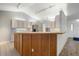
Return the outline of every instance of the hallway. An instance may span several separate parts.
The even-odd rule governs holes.
[[[61,53],[60,52],[60,56],[79,56],[79,41],[75,41],[71,38],[69,38],[64,47]]]

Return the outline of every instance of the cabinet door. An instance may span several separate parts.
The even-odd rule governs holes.
[[[37,33],[34,34],[33,32],[32,37],[32,56],[40,56],[41,54],[41,34],[35,34]]]
[[[17,26],[17,21],[16,20],[12,20],[11,24],[12,22],[12,28],[16,28]]]
[[[41,54],[42,56],[46,56],[50,55],[49,52],[49,45],[50,47],[49,40],[49,34],[45,34],[47,33],[43,34],[42,33],[42,38],[40,39],[42,39],[41,43],[42,41],[41,46]]]
[[[50,34],[50,56],[56,56],[57,50],[57,34]]]
[[[31,34],[26,33],[28,34],[23,34],[22,38],[23,36],[23,56],[31,56]]]

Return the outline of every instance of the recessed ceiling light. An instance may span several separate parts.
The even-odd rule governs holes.
[[[79,19],[75,20],[78,22],[79,22]]]

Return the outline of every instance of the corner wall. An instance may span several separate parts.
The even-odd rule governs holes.
[[[64,46],[67,41],[68,37],[68,33],[67,24],[67,18],[62,10],[61,12],[60,10],[60,29],[63,34],[58,34],[57,41],[57,55],[59,55],[62,50]]]

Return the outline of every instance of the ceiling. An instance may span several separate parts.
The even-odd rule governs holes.
[[[68,3],[68,8],[67,6],[68,14],[68,18],[67,16],[68,20],[73,21],[71,20],[75,21],[73,20],[79,19],[79,3]]]
[[[45,18],[56,16],[56,15],[60,13],[59,12],[62,8],[62,10],[66,10],[66,4],[62,3],[0,3],[0,10],[5,10],[10,11],[21,12],[25,13],[35,19],[47,19]]]
[[[72,15],[78,13],[79,11],[79,3],[68,3],[68,8],[67,6],[68,11],[68,15]]]

